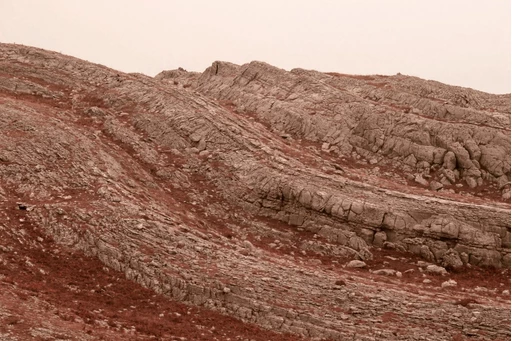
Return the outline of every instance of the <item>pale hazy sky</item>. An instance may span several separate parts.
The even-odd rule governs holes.
[[[288,70],[295,67],[355,74],[406,74],[495,93],[509,93],[511,85],[511,6],[509,0],[293,0],[206,0],[202,1],[152,0],[0,0],[0,41],[35,46],[60,52],[127,72],[140,72],[152,76],[163,70],[181,67],[191,71],[202,71],[217,59],[242,64],[257,59]]]

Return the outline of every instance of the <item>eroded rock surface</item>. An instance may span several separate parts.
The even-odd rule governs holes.
[[[56,53],[17,45],[1,44],[0,57],[0,193],[5,219],[0,226],[13,245],[2,245],[0,269],[7,275],[14,268],[6,255],[25,243],[44,253],[45,247],[21,231],[36,231],[54,240],[63,250],[73,250],[97,259],[114,271],[160,295],[215,311],[279,333],[290,333],[308,338],[344,340],[402,339],[449,340],[462,335],[478,335],[481,339],[510,338],[510,297],[501,293],[509,287],[510,247],[510,206],[506,194],[510,192],[510,96],[489,94],[405,76],[349,76],[296,69],[288,72],[257,61],[241,66],[217,61],[203,73],[189,73],[182,69],[164,72],[154,78],[138,74],[127,74]],[[117,316],[105,328],[106,338],[131,328],[125,316]],[[1,336],[17,340],[15,327],[0,329]],[[204,336],[194,334],[190,339],[226,339],[205,331]],[[428,270],[442,266],[450,271],[444,277]],[[343,266],[351,260],[363,261],[364,267]],[[473,289],[488,278],[487,292]],[[161,339],[175,339],[171,331],[159,333]],[[0,285],[14,291],[12,282],[1,281]],[[254,339],[249,333],[229,336]],[[278,333],[269,338],[290,337]],[[32,323],[30,332],[40,327]]]

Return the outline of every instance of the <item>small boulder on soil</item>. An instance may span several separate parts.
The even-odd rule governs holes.
[[[457,282],[453,280],[450,279],[450,280],[443,282],[441,285],[442,288],[452,287],[456,287],[457,286]]]
[[[397,272],[395,271],[397,270],[389,269],[380,269],[372,272],[373,274],[380,275],[391,276],[395,276]]]
[[[353,268],[362,268],[366,267],[366,263],[362,261],[358,260],[352,260],[346,264],[346,267]]]
[[[443,184],[437,181],[431,181],[429,185],[430,189],[436,191],[438,191],[443,188]]]
[[[447,275],[448,273],[445,268],[440,266],[434,265],[428,265],[426,268],[426,272],[429,273],[437,275]]]
[[[443,257],[443,261],[442,262],[443,266],[449,269],[457,270],[462,269],[464,265],[459,255],[455,250],[451,249],[447,251]]]
[[[387,240],[387,236],[385,232],[383,231],[378,231],[380,232],[376,232],[374,236],[373,244],[378,247],[382,247]]]

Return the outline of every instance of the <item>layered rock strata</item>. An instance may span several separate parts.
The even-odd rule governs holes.
[[[0,199],[8,207],[26,210],[26,219],[60,243],[97,258],[126,277],[174,299],[207,307],[268,328],[310,337],[341,339],[412,339],[422,334],[433,340],[449,339],[458,333],[479,334],[485,339],[509,337],[510,310],[506,300],[484,301],[478,297],[478,319],[453,301],[454,292],[406,286],[395,269],[391,280],[375,285],[381,275],[349,271],[341,265],[352,259],[374,263],[378,248],[414,253],[431,262],[460,271],[472,266],[510,267],[510,206],[501,199],[510,185],[510,97],[486,94],[403,76],[361,78],[299,70],[288,72],[257,62],[241,66],[216,62],[201,75],[178,70],[152,78],[138,74],[127,74],[59,54],[17,45],[1,44],[0,53]],[[424,271],[422,265],[402,259],[415,271]],[[434,179],[444,186],[440,191],[432,190]],[[429,187],[407,178],[419,176]]]

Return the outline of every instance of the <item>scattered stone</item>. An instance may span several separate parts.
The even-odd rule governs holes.
[[[396,244],[391,242],[386,241],[383,243],[383,247],[389,249],[395,249],[397,248]]]
[[[432,282],[430,279],[424,279],[423,282],[424,284],[428,284]]]
[[[366,244],[370,245],[373,243],[374,239],[375,232],[371,229],[362,228],[360,232],[361,239],[362,238],[365,242]]]
[[[396,275],[397,271],[393,269],[380,269],[372,272],[373,274],[378,275],[392,276]]]
[[[441,285],[442,288],[452,287],[456,287],[457,286],[457,282],[453,280],[450,279],[450,280],[443,282]]]
[[[373,255],[370,250],[366,247],[362,249],[356,255],[363,261],[371,260],[373,259]]]
[[[508,178],[505,174],[499,177],[498,176],[497,183],[498,189],[502,190],[502,189],[511,184],[509,179]]]
[[[457,161],[455,153],[451,151],[449,151],[445,154],[444,158],[443,167],[444,168],[448,170],[454,170],[456,167]]]
[[[430,189],[434,191],[438,191],[442,189],[443,188],[443,184],[437,181],[431,181],[429,185]]]
[[[101,109],[97,107],[94,106],[89,108],[84,112],[88,115],[92,116],[101,117],[105,116],[105,112]]]
[[[251,251],[248,249],[244,248],[239,251],[240,253],[241,254],[245,256],[247,256],[251,255]]]
[[[415,167],[417,163],[417,160],[414,154],[410,154],[403,160],[404,164],[405,164],[411,167]]]
[[[378,247],[382,247],[387,240],[387,234],[383,231],[378,231],[380,232],[376,232],[374,236],[373,244]]]
[[[505,190],[502,195],[502,199],[505,200],[510,200],[511,198],[511,193],[510,189],[506,190]]]
[[[248,240],[244,240],[243,242],[243,246],[248,249],[253,249],[254,247],[252,243]]]
[[[200,152],[204,151],[206,148],[206,142],[204,138],[202,138],[199,142],[197,146],[197,150]]]
[[[337,280],[335,283],[335,285],[340,286],[345,286],[346,284],[346,282],[345,281],[340,279],[341,280]]]
[[[443,186],[445,185],[447,186],[452,184],[452,182],[450,182],[447,178],[443,176],[440,180],[440,181]],[[445,191],[447,190],[442,190],[442,189],[439,191]]]
[[[445,177],[449,182],[447,185],[451,183],[452,184],[456,182],[456,176],[453,170],[447,169],[443,169],[443,174]]]
[[[467,264],[469,261],[469,255],[467,253],[463,252],[462,251],[459,255],[460,258],[463,263],[463,264]]]
[[[435,260],[435,256],[427,245],[421,245],[420,248],[420,253],[421,257],[431,262],[434,262]]]
[[[460,257],[458,252],[452,249],[449,249],[443,256],[442,261],[442,265],[446,268],[450,269],[457,270],[461,269],[464,265],[464,264]]]
[[[428,265],[426,268],[426,272],[432,274],[438,275],[442,275],[443,276],[448,274],[448,273],[445,268],[440,266],[434,265]]]
[[[476,188],[478,185],[477,180],[476,182],[475,178],[471,177],[466,177],[466,182],[470,188]]]
[[[429,184],[429,182],[425,179],[424,179],[422,174],[416,174],[414,180],[417,183],[421,184],[423,186],[428,186]]]
[[[351,268],[362,268],[366,267],[366,263],[364,261],[358,260],[352,260],[346,264],[346,267]]]

